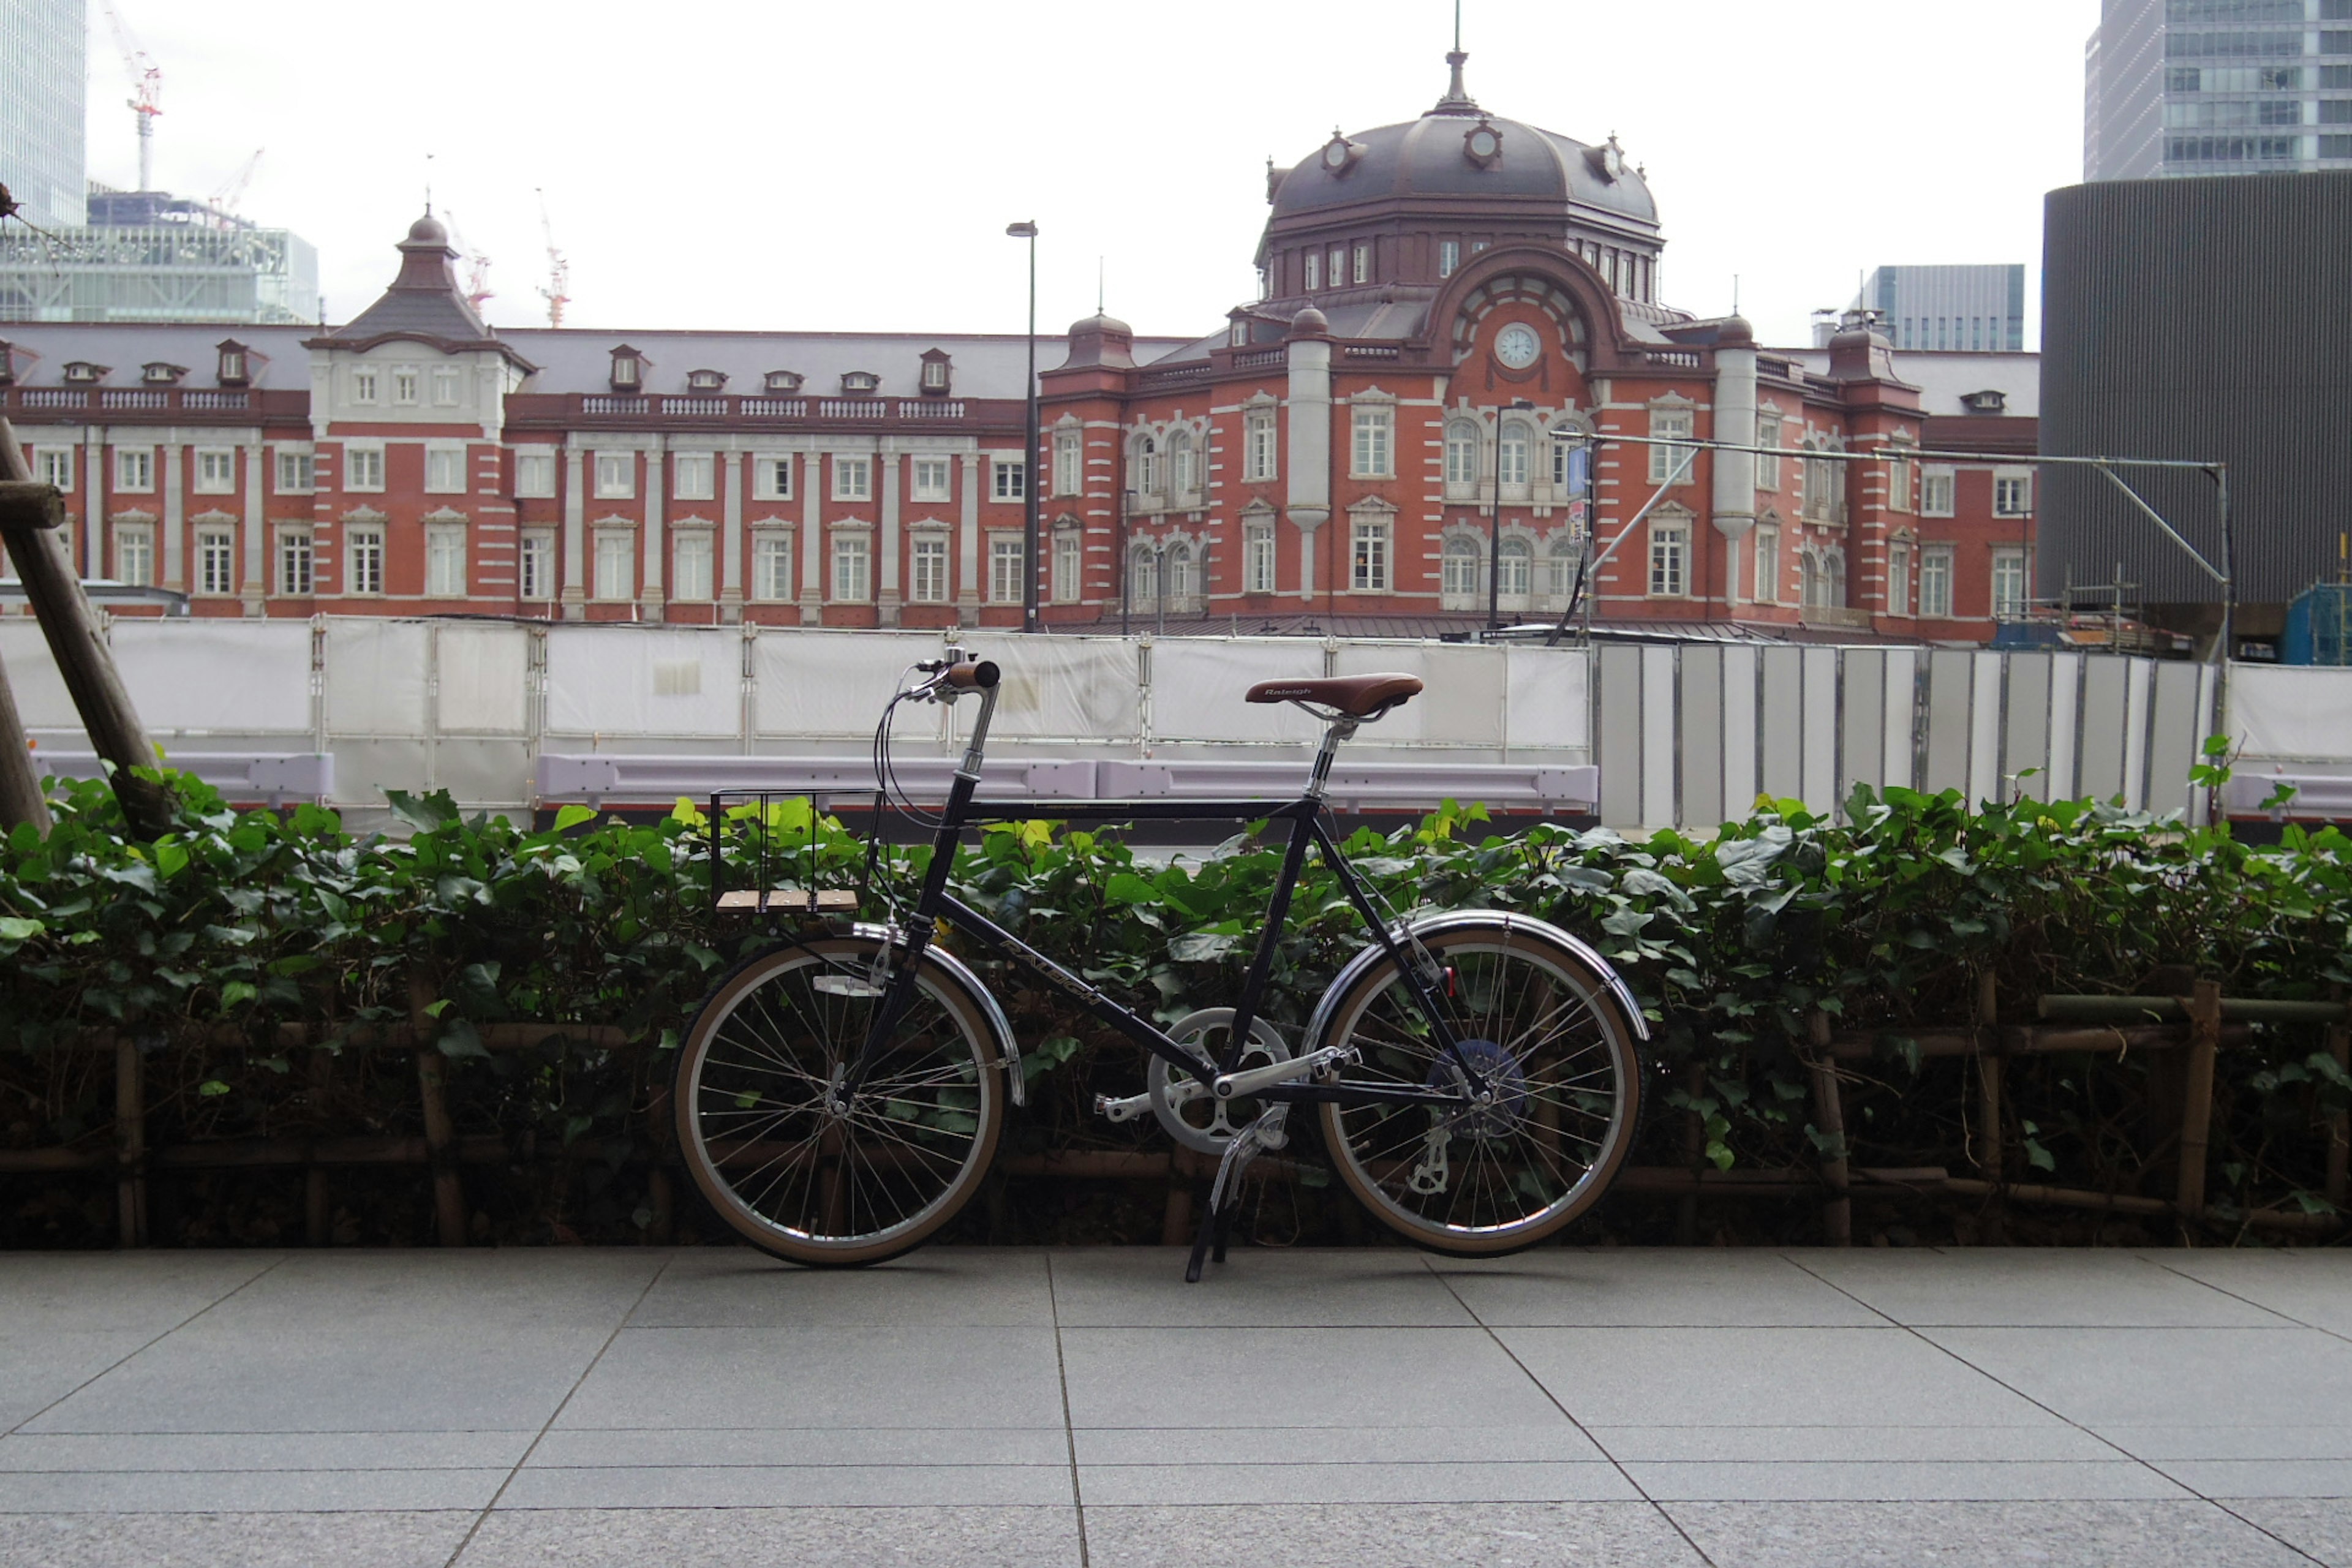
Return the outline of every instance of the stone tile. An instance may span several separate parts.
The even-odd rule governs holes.
[[[2212,1498],[2300,1498],[2316,1500],[2352,1500],[2352,1459],[2175,1459],[2156,1461],[2158,1468],[2197,1493]]]
[[[623,1509],[1052,1505],[1068,1501],[1072,1493],[1067,1460],[1053,1466],[878,1466],[550,1468],[533,1465],[517,1475],[499,1500],[500,1509]]]
[[[1993,1248],[1935,1252],[1864,1249],[1821,1249],[1793,1255],[1793,1260],[1900,1323],[1925,1325],[2266,1328],[2287,1326],[2282,1318],[2129,1252],[2045,1248]]]
[[[1599,1446],[1618,1461],[1780,1463],[1882,1461],[1912,1463],[1971,1462],[1990,1463],[2114,1461],[2126,1457],[2095,1436],[2059,1422],[2038,1426],[1596,1426],[1591,1430]]]
[[[1062,1326],[1197,1327],[1206,1323],[1233,1327],[1470,1326],[1475,1321],[1419,1254],[1400,1248],[1334,1249],[1236,1248],[1198,1285],[1184,1284],[1186,1248],[1101,1247],[1058,1251],[1053,1260],[1055,1297]]]
[[[486,1507],[510,1473],[507,1468],[367,1470],[8,1472],[0,1474],[0,1513],[68,1512],[362,1511],[478,1510]]]
[[[0,1332],[10,1338],[120,1331],[152,1339],[279,1266],[289,1255],[273,1251],[194,1251],[172,1249],[96,1253],[13,1253],[0,1256]]]
[[[1347,1426],[1465,1426],[1486,1421],[1507,1426],[1538,1426],[1562,1419],[1543,1394],[1480,1329],[1072,1329],[1062,1334],[1073,1422],[1079,1427]]]
[[[1638,1500],[1639,1495],[1614,1466],[1604,1463],[1370,1463],[1189,1464],[1179,1467],[1089,1466],[1080,1469],[1081,1489],[1090,1510],[1098,1505],[1234,1505],[1331,1503],[1433,1503],[1494,1501]]]
[[[504,1432],[24,1435],[0,1437],[0,1472],[214,1471],[458,1469],[512,1466],[522,1459],[537,1432]]]
[[[1644,1494],[1659,1500],[1895,1501],[1898,1500],[2187,1499],[2189,1492],[2145,1466],[2125,1459],[2099,1462],[1916,1462],[1828,1461],[1803,1463],[1748,1462],[1627,1462],[1626,1468]]]
[[[864,1269],[811,1269],[779,1261],[745,1246],[680,1249],[630,1319],[632,1327],[785,1327],[861,1326],[1048,1327],[1053,1320],[1044,1252],[1011,1249],[927,1247],[884,1265]]]
[[[2179,1459],[2244,1460],[2352,1460],[2352,1426],[2302,1426],[2282,1424],[2258,1426],[2140,1426],[2101,1425],[2098,1435],[2136,1458],[2157,1462]]]
[[[1576,1427],[1554,1415],[1549,1422],[1532,1426],[1339,1426],[1077,1429],[1074,1436],[1080,1465],[1316,1465],[1448,1463],[1458,1464],[1605,1461],[1608,1457]]]
[[[2303,1323],[2338,1334],[2352,1335],[2352,1256],[2336,1248],[2181,1248],[2141,1254],[2151,1265],[2192,1279]]]
[[[2307,1563],[2275,1541],[2209,1503],[2137,1500],[2046,1501],[2008,1500],[1799,1503],[1717,1501],[1671,1503],[1666,1510],[1719,1568],[2049,1568],[2055,1564],[2104,1568],[2309,1568]]]
[[[2352,1502],[2333,1499],[2224,1499],[2226,1508],[2273,1533],[2331,1568],[2352,1568]]]
[[[1090,1560],[1098,1568],[1699,1568],[1703,1562],[1656,1509],[1644,1502],[1604,1501],[1408,1504],[1330,1503],[1242,1507],[1112,1507],[1090,1502],[1086,1512]]]
[[[79,1332],[51,1328],[37,1333],[19,1334],[0,1327],[0,1432],[26,1421],[149,1343],[156,1333],[136,1329]]]
[[[207,1320],[225,1320],[241,1327],[310,1330],[328,1322],[366,1332],[411,1332],[428,1328],[457,1329],[616,1327],[674,1255],[667,1250],[643,1248],[436,1248],[295,1252]]]
[[[0,1516],[0,1568],[443,1568],[478,1517],[469,1510],[413,1512],[126,1514],[121,1513]]]
[[[488,1517],[457,1562],[459,1568],[734,1568],[758,1564],[791,1564],[797,1568],[1076,1568],[1079,1559],[1076,1512],[1066,1504],[1052,1507],[971,1507],[508,1510]]]
[[[1059,1375],[1051,1329],[813,1328],[809,1329],[646,1329],[623,1331],[564,1408],[560,1425],[566,1428],[761,1426],[971,1427],[1050,1427],[1063,1424]]]
[[[1884,1320],[1771,1251],[1738,1249],[1545,1249],[1490,1260],[1435,1259],[1432,1264],[1483,1321],[1498,1326],[1879,1326]]]
[[[618,1468],[622,1467],[855,1466],[1051,1465],[1068,1467],[1068,1435],[1059,1424],[1042,1428],[861,1428],[856,1427],[591,1430],[562,1428],[550,1431],[531,1453],[531,1467]]]
[[[1676,1423],[1696,1426],[2055,1426],[2050,1415],[1906,1330],[1773,1328],[1616,1329],[1516,1328],[1499,1331],[1504,1341],[1580,1421],[1590,1427]]]
[[[2168,1426],[2321,1426],[2338,1422],[2352,1405],[2352,1343],[2310,1330],[1931,1329],[1921,1331],[1970,1363],[2071,1419],[2091,1427]]]

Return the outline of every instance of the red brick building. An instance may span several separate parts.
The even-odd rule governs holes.
[[[1995,408],[2030,356],[1897,355],[1858,321],[1823,351],[1759,349],[1741,319],[1698,320],[1660,302],[1658,216],[1643,172],[1612,142],[1593,146],[1486,112],[1465,91],[1458,54],[1448,92],[1418,120],[1342,136],[1267,182],[1262,294],[1200,341],[1143,340],[1103,316],[1041,345],[1041,598],[1057,626],[1116,625],[1124,608],[1157,626],[1423,631],[1485,624],[1490,577],[1507,619],[1559,614],[1588,550],[1617,546],[1591,576],[1600,623],[1737,623],[1764,634],[1984,640],[1997,597],[2026,595],[2034,506],[2031,469],[1830,457],[1885,446],[2031,454],[2033,421]],[[1018,623],[1024,585],[1024,342],[1017,337],[488,330],[461,295],[445,228],[428,215],[402,241],[399,276],[375,305],[336,330],[21,323],[5,329],[5,405],[41,476],[68,488],[85,574],[186,595],[193,614],[482,613],[583,619],[919,626]],[[1937,385],[2010,362],[1962,406],[1937,407],[1910,365],[1944,359]],[[1634,445],[1611,437],[1747,440],[1759,435],[1790,457]],[[1594,438],[1591,506],[1571,489],[1570,427]]]

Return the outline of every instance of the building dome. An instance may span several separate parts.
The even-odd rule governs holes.
[[[407,235],[406,245],[446,247],[449,239],[447,228],[428,212],[412,224]]]
[[[1622,156],[1613,139],[1597,147],[1518,121],[1443,102],[1415,121],[1335,137],[1325,147],[1280,176],[1271,195],[1272,221],[1318,217],[1333,209],[1378,201],[1411,204],[1420,197],[1448,204],[1481,200],[1592,209],[1653,226],[1658,213],[1645,180]]]

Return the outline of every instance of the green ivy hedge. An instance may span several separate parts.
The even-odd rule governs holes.
[[[215,1138],[415,1131],[415,1080],[404,1052],[281,1050],[277,1024],[299,1020],[330,1046],[423,1007],[451,1058],[460,1132],[499,1134],[530,1156],[479,1177],[478,1232],[507,1240],[631,1239],[648,1224],[649,1116],[678,1035],[718,972],[774,934],[710,910],[708,825],[685,803],[667,821],[633,824],[568,807],[546,832],[457,811],[445,796],[392,798],[408,837],[353,836],[327,810],[236,814],[192,777],[165,774],[183,802],[174,832],[149,844],[131,839],[104,784],[68,785],[48,837],[18,827],[0,853],[0,1147],[104,1142],[111,1110],[110,1064],[79,1046],[97,1029],[128,1033],[147,1055],[152,1145]],[[1905,1029],[1969,1022],[1979,975],[1990,972],[2013,1007],[2043,992],[2182,991],[2189,975],[2218,976],[2228,994],[2307,999],[2352,981],[2352,847],[2339,832],[2288,829],[2273,847],[2084,801],[1969,809],[1958,795],[1857,791],[1842,826],[1785,801],[1706,837],[1544,827],[1487,837],[1482,809],[1449,806],[1410,829],[1349,838],[1350,859],[1394,909],[1495,907],[1529,911],[1586,935],[1622,968],[1651,1014],[1665,1103],[1641,1163],[1808,1166],[1819,1144],[1797,1047],[1816,1007],[1883,1037],[1847,1110],[1847,1143],[1860,1164],[1969,1168],[1959,1063],[1917,1059]],[[1280,861],[1279,849],[1247,833],[1196,860],[1141,861],[1114,836],[1022,822],[992,827],[957,858],[959,894],[1067,964],[1166,1017],[1230,1000]],[[2216,1132],[2217,1205],[2322,1207],[2326,1121],[2352,1087],[2311,1028],[2274,1028],[2224,1057]],[[2063,1057],[2013,1063],[2009,1099],[2021,1178],[2152,1192],[2168,1138],[2144,1059]],[[1159,1136],[1097,1122],[1091,1095],[1139,1084],[1140,1055],[1017,973],[984,964],[1022,1034],[1034,1094],[1008,1137],[1013,1151],[1127,1146]],[[866,889],[870,912],[926,868],[928,847],[877,849],[798,804],[725,824],[731,843],[758,838],[803,880]],[[1365,932],[1327,871],[1310,861],[1274,966],[1276,1023],[1296,1026]],[[284,1176],[159,1177],[162,1241],[278,1240],[293,1202]],[[0,1245],[102,1242],[109,1199],[92,1177],[0,1177]],[[1008,1238],[1140,1233],[1145,1220],[1113,1196],[1037,1196],[1014,1181],[977,1206],[967,1233]],[[422,1239],[428,1204],[414,1170],[339,1180],[341,1239]],[[634,1044],[617,1051],[560,1037],[530,1051],[485,1051],[482,1026],[513,1019],[620,1025]],[[1318,1236],[1355,1224],[1309,1182],[1296,1228]],[[1642,1237],[1663,1223],[1631,1198],[1603,1213],[1602,1226]],[[1765,1206],[1738,1234],[1813,1223]],[[2049,1220],[2053,1237],[2121,1221]]]

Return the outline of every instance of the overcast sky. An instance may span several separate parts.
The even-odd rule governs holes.
[[[1311,155],[1331,133],[1413,119],[1444,89],[1452,0],[1191,0],[1183,5],[946,0],[671,0],[656,6],[529,0],[114,0],[164,75],[155,180],[179,195],[209,195],[265,148],[241,210],[317,245],[329,316],[347,320],[380,292],[426,184],[467,246],[489,256],[494,323],[545,323],[539,189],[572,268],[568,323],[610,329],[686,328],[1020,331],[1024,321],[1023,256],[1003,225],[1032,216],[1041,226],[1039,322],[1053,330],[1093,310],[1100,257],[1111,310],[1145,333],[1193,336],[1219,330],[1226,308],[1251,296],[1268,154],[1286,166]],[[1664,300],[1705,316],[1740,303],[1768,342],[1808,342],[1810,311],[1850,300],[1858,271],[1882,263],[2025,262],[2036,300],[2042,193],[2080,180],[2082,53],[2099,0],[1654,1],[1467,0],[1468,87],[1486,110],[1592,142],[1614,133],[1649,175],[1667,238]],[[92,0],[89,172],[111,184],[135,184],[135,142],[120,59]]]

